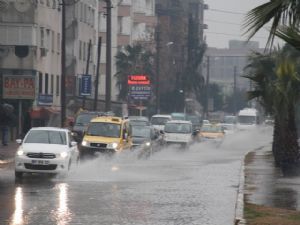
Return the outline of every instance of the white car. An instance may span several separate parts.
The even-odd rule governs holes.
[[[24,173],[49,173],[56,174],[61,173],[65,174],[70,168],[72,164],[77,164],[79,157],[79,153],[78,149],[77,144],[72,138],[70,131],[66,129],[49,127],[42,127],[38,128],[34,128],[30,129],[23,140],[19,139],[17,141],[20,145],[16,153],[15,160],[15,174],[16,178],[21,178]]]
[[[151,117],[151,121],[150,121],[152,126],[157,130],[160,131],[164,130],[165,125],[168,121],[172,120],[172,119],[171,115],[166,115],[156,114]]]
[[[191,143],[192,143],[193,139],[193,134],[192,123],[189,121],[176,120],[172,120],[168,122],[167,122],[164,129],[164,133],[163,140],[166,145],[180,145],[181,147],[188,148]]]

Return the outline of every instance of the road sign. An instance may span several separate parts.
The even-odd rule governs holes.
[[[129,95],[132,99],[137,100],[148,100],[151,96],[151,86],[145,85],[131,85],[127,88],[129,88]]]
[[[53,102],[53,95],[51,94],[39,94],[38,99],[38,105],[41,106],[52,106]]]
[[[92,80],[92,76],[90,75],[82,75],[80,89],[80,95],[83,96],[90,96],[91,94]]]
[[[27,76],[19,75],[21,76],[11,75],[3,75],[3,98],[6,99],[35,99],[35,77],[33,76]]]
[[[150,80],[148,76],[146,75],[129,75],[128,78],[128,85],[150,85]]]

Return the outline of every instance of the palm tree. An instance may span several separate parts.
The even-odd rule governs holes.
[[[253,81],[255,86],[254,91],[249,92],[249,99],[258,98],[261,104],[263,105],[267,112],[273,114],[275,119],[273,142],[273,148],[272,148],[276,164],[284,168],[291,166],[297,162],[299,155],[299,148],[297,140],[298,139],[295,118],[296,105],[300,97],[300,77],[298,71],[300,71],[296,66],[296,52],[288,46],[286,46],[281,50],[279,49],[269,54],[263,54],[257,53],[250,58],[250,63],[248,67],[250,71],[246,77]]]
[[[249,34],[249,40],[262,28],[271,21],[271,26],[269,29],[269,35],[268,42],[269,48],[273,43],[276,32],[281,25],[287,25],[293,28],[298,27],[300,20],[300,0],[270,0],[270,1],[259,6],[253,9],[247,13],[245,22],[244,26],[246,29],[246,33]]]
[[[127,84],[128,76],[134,74],[145,74],[149,76],[152,81],[154,76],[153,67],[153,54],[149,51],[143,48],[141,45],[137,44],[132,46],[128,44],[124,49],[119,51],[116,56],[116,61],[117,71],[115,75],[117,79],[117,84],[116,84],[119,89],[119,94],[118,98],[121,100],[127,100],[128,92],[128,88]]]

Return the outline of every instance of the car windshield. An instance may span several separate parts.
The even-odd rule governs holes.
[[[154,125],[165,125],[170,119],[166,117],[153,117],[151,120],[151,124]]]
[[[53,144],[66,145],[67,142],[66,137],[66,132],[62,131],[58,131],[42,130],[30,130],[24,141],[24,143],[34,143],[49,144]]]
[[[150,138],[151,134],[151,129],[150,127],[140,126],[132,126],[132,136],[135,137],[139,137]]]
[[[203,126],[201,129],[202,132],[217,133],[223,132],[222,131],[222,127],[220,126]]]
[[[191,133],[192,131],[192,129],[191,124],[177,123],[167,123],[165,126],[165,132],[168,133]]]
[[[94,122],[89,124],[91,125],[89,126],[86,134],[92,136],[113,137],[118,138],[119,138],[121,133],[121,128],[120,124],[108,123],[98,122]]]
[[[98,115],[92,114],[81,114],[83,115],[79,115],[76,119],[75,125],[87,125],[91,120],[92,119],[96,117]]]
[[[236,117],[234,116],[225,116],[224,119],[224,123],[231,124],[235,124],[236,122]]]
[[[238,119],[239,123],[242,124],[255,124],[256,122],[256,117],[254,116],[239,116]]]

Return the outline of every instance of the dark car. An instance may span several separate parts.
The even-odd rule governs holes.
[[[144,125],[149,126],[150,124],[149,119],[147,117],[141,116],[129,116],[128,118],[130,122],[130,125],[134,126],[135,125]]]
[[[150,154],[154,151],[158,150],[159,149],[161,145],[160,140],[160,136],[158,132],[156,132],[154,128],[150,126],[134,125],[132,127],[132,136],[133,148],[139,148],[142,150],[142,154],[147,153],[145,154]]]
[[[81,142],[83,137],[84,132],[86,129],[88,125],[91,120],[92,119],[98,116],[102,116],[104,114],[103,112],[89,111],[84,111],[82,112],[76,116],[74,123],[74,124],[72,127],[72,134],[74,138],[77,142]]]

